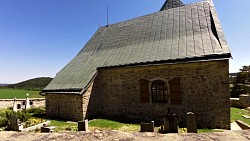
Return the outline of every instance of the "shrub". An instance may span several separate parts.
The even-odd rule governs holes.
[[[19,112],[11,111],[6,111],[6,117],[8,120],[11,116],[15,115],[18,119],[20,119],[21,122],[24,122],[28,120],[31,116],[31,114],[26,111],[28,110],[25,110],[21,111],[17,111]]]
[[[5,111],[5,116],[8,120],[11,116],[16,115],[16,112],[8,110],[9,111]]]
[[[31,108],[26,111],[29,113],[31,113],[36,115],[45,114],[45,109],[43,108]]]
[[[17,113],[17,117],[21,120],[19,121],[24,122],[28,121],[28,120],[31,116],[31,114],[26,111],[28,110],[22,110],[24,111],[18,111]]]
[[[0,117],[0,127],[4,127],[7,126],[8,122],[7,118],[3,117]]]
[[[26,122],[25,127],[33,126],[44,122],[45,122],[45,120],[40,118],[31,118]]]

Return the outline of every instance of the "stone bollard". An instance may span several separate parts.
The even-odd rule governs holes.
[[[23,125],[19,124],[19,121],[15,115],[11,116],[10,116],[9,120],[9,124],[7,126],[7,130],[15,131],[19,131],[23,129]]]
[[[240,106],[242,108],[246,108],[250,106],[250,96],[247,94],[241,94],[240,96],[239,94]]]
[[[163,129],[164,133],[167,133],[171,131],[170,128],[170,124],[168,119],[166,118],[163,119],[164,123],[164,128]]]
[[[140,124],[141,128],[140,132],[154,132],[154,121],[151,121],[151,123],[147,123],[141,122]]]
[[[189,133],[197,133],[197,131],[196,118],[194,114],[195,113],[189,112],[188,112],[186,117],[187,131]]]
[[[88,120],[87,119],[83,121],[79,121],[78,124],[78,131],[84,131],[88,132],[89,131],[88,128]]]
[[[173,114],[172,113],[170,120],[170,127],[171,133],[178,133],[178,122],[177,115]]]
[[[16,99],[17,100],[15,96],[13,106],[13,111],[17,112],[18,111],[17,108],[18,110],[17,105]]]
[[[28,99],[29,94],[25,95],[28,97],[26,97],[25,108],[26,110],[30,108],[30,102],[29,97]]]

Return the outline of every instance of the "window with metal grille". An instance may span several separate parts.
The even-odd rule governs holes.
[[[163,102],[167,103],[168,101],[167,86],[167,85],[164,81],[160,80],[157,80],[153,82],[151,86],[152,100],[154,102]]]

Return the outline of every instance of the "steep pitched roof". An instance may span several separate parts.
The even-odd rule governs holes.
[[[182,6],[184,6],[184,5],[181,0],[166,0],[164,4],[161,8],[160,11],[161,11],[174,8]]]
[[[61,93],[65,92],[69,93],[80,93],[87,89],[88,86],[95,76],[97,74],[98,68],[107,67],[139,65],[178,63],[219,59],[227,59],[231,57],[230,51],[226,42],[214,7],[212,1],[209,0],[201,2],[187,5],[154,13],[133,19],[100,28],[71,62],[68,63],[56,76],[52,81],[42,92],[50,92]]]

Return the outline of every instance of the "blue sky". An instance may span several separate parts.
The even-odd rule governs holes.
[[[164,2],[166,0],[0,0],[0,83],[15,83],[32,78],[39,77],[54,77],[58,71],[64,67],[81,49],[99,27],[106,25],[106,6],[108,1],[109,5],[109,22],[110,24],[126,20],[158,11]],[[234,59],[230,61],[230,72],[236,72],[244,65],[250,65],[250,48],[250,14],[250,0],[242,0],[238,1],[232,0],[214,0],[214,2],[221,24]],[[194,3],[202,0],[181,0],[186,4]]]

